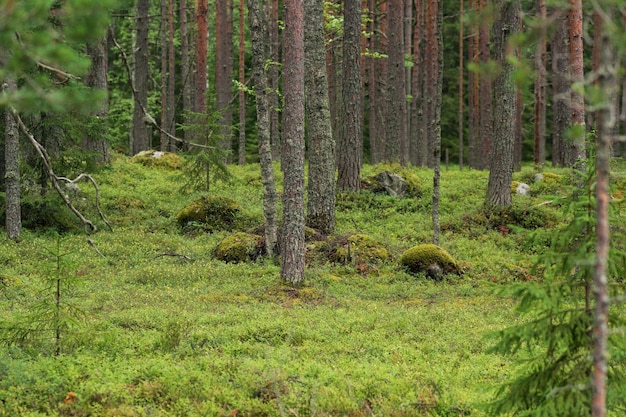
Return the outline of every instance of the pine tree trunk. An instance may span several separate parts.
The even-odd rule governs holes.
[[[167,0],[161,0],[160,4],[161,16],[160,24],[161,68],[161,75],[160,79],[161,83],[161,117],[160,124],[161,128],[160,137],[160,150],[165,151],[168,149],[169,139],[166,133],[167,129],[168,112],[167,108],[168,100],[167,96],[168,88],[167,83],[168,55],[168,50],[167,43],[168,39],[167,26]]]
[[[216,1],[216,21],[215,25],[216,41],[216,71],[215,75],[216,97],[216,108],[221,113],[219,121],[220,126],[221,148],[229,152],[232,148],[232,134],[231,130],[232,120],[232,114],[230,104],[232,93],[233,57],[233,47],[232,42],[233,30],[231,10],[232,8],[232,0]],[[226,158],[227,163],[231,161],[231,156],[229,153]]]
[[[492,103],[492,83],[491,74],[483,71],[480,75],[480,105],[479,109],[480,119],[480,144],[478,152],[480,156],[478,169],[487,169],[489,165],[488,157],[491,151],[493,132]],[[479,49],[480,63],[487,67],[490,60],[490,28],[489,24],[485,22],[481,22],[479,29]],[[481,0],[481,12],[490,7],[490,0]]]
[[[519,0],[499,0],[497,4],[499,11],[499,16],[494,24],[494,57],[501,69],[494,82],[494,101],[499,104],[494,107],[494,135],[493,146],[490,157],[490,172],[485,207],[490,209],[510,206],[512,202],[511,193],[511,185],[514,166],[513,154],[514,148],[514,123],[516,102],[515,83],[513,77],[514,66],[507,58],[511,53],[510,40],[520,29],[520,13],[521,9]]]
[[[245,165],[246,161],[246,112],[245,91],[240,88],[239,95],[239,132],[238,155],[238,161],[239,165]],[[244,0],[239,0],[239,51],[238,55],[239,59],[239,81],[241,85],[245,85],[245,32],[244,17],[245,13]]]
[[[583,40],[582,5],[582,0],[570,0],[570,9],[568,15],[569,39],[569,57],[570,79],[571,84],[583,85],[584,79]],[[573,166],[577,161],[586,158],[585,143],[585,108],[584,97],[577,88],[572,88],[570,98],[571,105],[570,108],[573,128],[571,142],[567,147],[566,158],[566,166]]]
[[[21,236],[21,230],[20,185],[19,156],[19,132],[17,123],[11,109],[5,110],[4,131],[4,140],[5,173],[4,177],[5,185],[5,224],[8,239],[19,240]],[[9,95],[17,91],[17,84],[15,80],[11,79],[4,79],[4,88]]]
[[[149,71],[148,52],[149,10],[150,0],[138,0],[137,5],[137,35],[135,45],[134,80],[133,84],[136,90],[134,110],[133,113],[133,122],[131,154],[133,155],[150,148],[151,144],[149,140],[149,127],[145,120],[145,116],[143,110],[148,108],[147,103]]]
[[[479,74],[475,71],[470,71],[468,75],[469,76],[468,85],[468,99],[469,103],[468,116],[468,148],[468,160],[469,166],[476,169],[480,167],[480,106],[480,81]],[[468,59],[476,68],[479,62],[479,28],[478,23],[474,22],[471,27],[472,33],[469,40]],[[474,13],[479,13],[479,6],[480,0],[470,0],[472,5],[472,9]]]
[[[175,66],[176,60],[174,40],[175,35],[174,30],[174,0],[169,0],[168,5],[168,78],[167,101],[167,125],[162,127],[171,135],[175,137],[176,129],[176,104],[175,87],[176,79]],[[169,142],[167,149],[169,151],[174,151],[177,144],[168,140]]]
[[[596,115],[598,128],[596,166],[596,255],[593,274],[594,280],[595,310],[594,315],[593,338],[594,343],[592,385],[593,389],[591,417],[606,417],[606,396],[608,349],[608,318],[610,302],[608,289],[607,266],[610,242],[609,207],[609,163],[611,155],[612,138],[616,118],[614,100],[619,88],[617,81],[617,69],[614,46],[610,40],[607,25],[599,18],[597,23],[602,23],[603,29],[597,38],[599,53],[597,65],[597,71],[599,88],[604,92],[605,99]],[[608,11],[609,17],[612,12]]]
[[[281,161],[282,143],[280,128],[280,119],[279,88],[279,78],[280,74],[279,70],[280,54],[279,25],[279,0],[269,0],[272,4],[271,10],[270,27],[270,47],[272,64],[269,68],[269,73],[270,85],[272,92],[270,96],[271,119],[271,137],[273,157],[274,161]]]
[[[327,236],[333,232],[335,225],[335,144],[332,134],[325,61],[325,45],[323,19],[323,4],[318,0],[305,0],[305,48],[306,52],[305,61],[305,97],[309,168],[308,173],[308,197],[306,222],[308,226],[319,230]]]
[[[441,137],[441,114],[443,70],[443,30],[442,23],[443,19],[442,0],[426,2],[426,52],[427,60],[425,80],[426,84],[425,90],[428,108],[425,121],[429,134],[430,158],[430,164],[434,168],[432,208],[433,236],[433,244],[439,244],[440,234],[439,208],[440,194]]]
[[[538,17],[540,20],[540,33],[535,53],[535,80],[534,91],[535,95],[534,118],[534,162],[535,166],[541,168],[545,163],[546,158],[545,151],[546,119],[546,29],[547,19],[545,0],[537,0],[536,5],[538,12]]]
[[[421,0],[414,0],[415,14],[415,26],[413,32],[413,58],[411,96],[412,94],[411,107],[411,121],[410,123],[411,129],[408,133],[409,137],[410,156],[410,160],[413,165],[425,165],[427,150],[421,145],[425,143],[424,137],[423,100],[423,89],[424,85],[423,78],[423,55],[424,15],[424,2]]]
[[[193,70],[192,62],[189,58],[189,38],[188,25],[187,0],[180,0],[180,15],[179,20],[181,59],[181,69],[180,73],[182,89],[182,115],[183,124],[188,125],[191,121],[187,113],[192,111],[194,99],[192,94],[194,83],[192,78]],[[185,141],[182,145],[183,150],[187,151],[187,143],[190,138],[187,130],[183,130],[183,136]]]
[[[403,0],[388,0],[388,30],[387,34],[388,44],[387,101],[387,127],[385,144],[386,148],[386,160],[392,162],[400,162],[405,166],[408,162],[408,147],[406,127],[406,108],[404,54],[403,37],[402,31],[403,27]]]
[[[361,102],[360,57],[361,7],[361,0],[346,0],[344,10],[343,66],[342,107],[342,123],[341,134],[338,149],[338,176],[337,185],[340,190],[358,191],[360,187],[360,175],[362,152],[362,109]]]
[[[83,140],[82,145],[85,150],[96,153],[93,162],[100,163],[108,163],[110,160],[110,147],[106,137],[106,127],[105,122],[108,115],[109,106],[108,99],[108,81],[107,76],[108,64],[107,41],[105,37],[99,41],[95,43],[87,45],[87,53],[91,60],[91,66],[89,71],[85,78],[85,82],[86,86],[103,91],[106,95],[98,109],[93,114],[98,124],[98,129],[94,129],[87,134],[83,136]]]
[[[284,110],[284,142],[282,160],[282,167],[284,175],[283,210],[283,216],[281,277],[286,281],[294,284],[302,281],[304,277],[305,262],[304,209],[304,32],[303,0],[285,0],[285,38],[290,40],[284,44],[283,55],[283,85],[285,105]]]
[[[561,15],[559,11],[553,11],[555,14],[555,28],[550,47],[551,51],[552,71],[551,75],[552,87],[552,106],[553,110],[552,123],[552,162],[554,166],[566,166],[566,153],[567,133],[571,124],[571,117],[569,111],[569,75],[567,39],[567,26],[565,16]]]
[[[277,239],[277,216],[276,203],[277,197],[272,160],[272,154],[270,124],[270,114],[269,99],[267,91],[267,74],[265,68],[267,56],[265,51],[269,49],[267,44],[269,39],[267,28],[265,11],[261,9],[260,4],[263,0],[248,0],[248,12],[252,49],[252,67],[255,90],[257,121],[257,130],[260,162],[264,196],[263,201],[263,209],[265,224],[264,232],[266,251],[269,257],[274,255]]]
[[[458,131],[459,139],[459,170],[461,171],[463,168],[464,124],[464,49],[464,25],[463,21],[464,15],[464,0],[460,0],[459,5],[460,12],[459,23],[459,100],[458,121],[459,133]]]

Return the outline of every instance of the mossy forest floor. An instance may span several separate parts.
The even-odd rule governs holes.
[[[75,201],[97,222],[100,231],[91,237],[106,259],[98,255],[80,231],[61,234],[25,230],[21,243],[2,240],[0,251],[0,318],[5,329],[0,350],[0,416],[469,416],[485,416],[483,407],[498,386],[516,373],[516,361],[485,352],[492,343],[487,334],[516,323],[515,300],[494,295],[494,289],[514,281],[538,280],[532,269],[535,255],[546,248],[539,236],[556,232],[565,219],[557,204],[543,204],[563,192],[567,170],[545,169],[553,174],[542,183],[531,184],[532,197],[514,196],[514,207],[503,222],[481,212],[489,173],[444,167],[441,182],[441,246],[460,262],[465,273],[438,281],[406,273],[397,262],[402,252],[413,245],[432,242],[431,208],[432,174],[428,169],[410,169],[421,186],[420,196],[401,199],[367,193],[338,195],[336,236],[356,232],[368,234],[388,247],[394,259],[381,264],[334,264],[317,258],[307,267],[305,283],[293,288],[280,281],[278,261],[262,258],[250,263],[228,264],[214,259],[213,250],[229,232],[182,231],[176,221],[177,212],[202,193],[181,194],[181,171],[134,163],[118,155],[113,164],[94,175],[100,186],[101,208],[114,227],[111,232],[99,221],[93,207],[94,193],[85,183]],[[246,216],[240,227],[250,230],[262,223],[262,189],[258,164],[231,168],[233,180],[213,184],[210,193],[225,195],[240,203]],[[617,199],[626,192],[625,166],[616,164],[612,192]],[[535,172],[529,167],[514,175],[516,181],[530,182]],[[57,279],[62,283],[59,310],[54,305]],[[385,168],[365,166],[363,177]],[[58,343],[53,328],[60,328]],[[531,234],[540,235],[529,244]]]

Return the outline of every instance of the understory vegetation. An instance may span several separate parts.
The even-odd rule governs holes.
[[[0,241],[0,416],[423,416],[485,416],[500,386],[518,375],[531,350],[520,349],[510,356],[493,352],[495,333],[531,319],[517,314],[518,298],[501,289],[511,285],[544,282],[544,270],[535,261],[550,248],[551,237],[562,232],[572,220],[561,201],[576,182],[569,170],[546,168],[541,181],[535,181],[535,171],[529,166],[514,175],[514,181],[530,184],[530,195],[515,195],[513,206],[505,211],[488,213],[482,209],[489,173],[452,167],[442,171],[440,213],[442,231],[439,244],[456,260],[459,272],[433,279],[426,273],[415,273],[401,267],[400,256],[415,245],[432,243],[431,207],[432,171],[410,168],[412,191],[407,198],[393,197],[366,189],[360,193],[337,195],[337,229],[332,237],[318,237],[307,246],[310,253],[304,284],[293,288],[281,281],[278,260],[264,257],[259,249],[249,262],[226,262],[216,259],[216,248],[226,237],[239,232],[256,233],[263,224],[261,179],[258,165],[231,166],[231,180],[212,183],[210,195],[224,197],[239,210],[223,229],[179,220],[186,207],[209,196],[198,192],[183,193],[184,166],[144,165],[118,154],[110,165],[93,174],[99,185],[100,207],[112,226],[110,231],[98,217],[92,188],[77,189],[71,200],[94,220],[100,231],[90,236],[91,246],[77,222],[73,228],[71,215],[62,216],[62,227],[50,218],[33,219],[20,242]],[[367,240],[381,243],[388,254],[381,258],[326,255],[329,248]],[[618,217],[626,191],[626,163],[615,159],[612,168],[611,193]],[[399,171],[395,166],[364,166],[363,179],[383,170]],[[623,411],[624,404],[614,394],[609,399],[609,409]],[[612,224],[615,233],[624,233],[624,222]],[[278,188],[282,189],[280,169],[275,167]]]

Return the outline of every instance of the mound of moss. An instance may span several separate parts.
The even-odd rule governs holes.
[[[336,239],[327,246],[330,252],[329,257],[331,261],[342,263],[351,263],[355,264],[368,263],[379,264],[392,258],[390,251],[381,243],[366,234],[356,233],[358,234],[346,235]]]
[[[405,251],[401,256],[400,263],[410,272],[416,274],[422,272],[435,279],[440,279],[443,275],[450,274],[461,274],[461,269],[458,263],[445,249],[433,244],[420,244]]]
[[[208,232],[212,232],[220,230],[232,230],[236,227],[238,216],[241,212],[241,207],[236,201],[226,197],[214,195],[209,195],[200,197],[189,204],[180,211],[177,216],[177,221],[180,227],[184,230],[203,230]]]
[[[214,252],[215,258],[225,262],[237,263],[256,260],[264,251],[264,239],[260,236],[243,232],[238,232],[225,237],[225,238],[220,241]]]
[[[147,166],[152,166],[175,170],[180,169],[184,163],[184,159],[175,153],[151,150],[146,150],[138,153],[131,158],[129,162],[138,163]]]

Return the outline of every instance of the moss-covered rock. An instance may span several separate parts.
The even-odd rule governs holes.
[[[180,211],[177,216],[177,221],[180,227],[189,230],[195,230],[199,229],[210,232],[221,230],[231,230],[236,227],[238,215],[242,212],[240,206],[236,201],[226,197],[213,195],[209,195],[200,197],[189,204]]]
[[[418,273],[423,272],[435,279],[440,279],[443,275],[450,274],[461,274],[461,269],[458,263],[445,249],[433,244],[420,244],[405,251],[401,256],[400,262],[404,266],[412,273]]]
[[[383,193],[395,195],[389,192],[390,186],[389,182],[397,181],[396,176],[399,176],[404,182],[405,188],[403,196],[410,197],[421,197],[423,186],[421,178],[414,173],[410,168],[402,166],[399,164],[383,164],[375,166],[375,174],[366,178],[362,182],[362,189],[369,190],[375,193]]]
[[[351,263],[355,264],[366,263],[370,263],[379,264],[392,258],[390,251],[381,243],[366,234],[357,233],[345,236],[339,238],[329,245],[332,251],[330,257],[332,261],[343,263]]]
[[[214,256],[221,261],[236,263],[256,260],[264,251],[264,239],[260,236],[243,232],[238,232],[225,237],[225,238],[220,241],[214,252]]]
[[[175,153],[151,150],[146,150],[138,153],[131,158],[129,162],[138,163],[147,166],[152,166],[175,170],[182,168],[184,162],[183,158]]]

